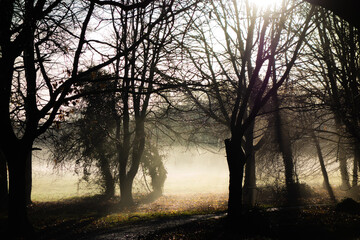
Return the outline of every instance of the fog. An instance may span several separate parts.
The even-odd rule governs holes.
[[[211,151],[193,148],[190,149],[182,147],[175,147],[168,155],[165,165],[168,172],[168,177],[165,183],[164,189],[164,193],[174,194],[185,193],[222,193],[227,191],[228,185],[228,169],[225,156],[225,152],[220,150],[214,149]]]
[[[164,195],[196,194],[197,193],[227,193],[228,189],[228,170],[224,151],[217,149],[203,149],[192,147],[188,147],[174,146],[163,152],[164,158],[164,164],[168,174],[164,187]],[[75,166],[73,163],[69,163],[54,167],[54,162],[49,162],[44,150],[34,152],[33,159],[33,174],[32,201],[56,201],[67,198],[85,196],[100,193],[96,184],[88,184],[83,181],[79,181],[79,176],[74,172]],[[139,171],[135,180],[134,193],[146,193],[146,189],[142,180],[143,176],[141,171]],[[118,188],[115,193],[119,194]]]
[[[229,180],[227,163],[224,149],[215,148],[207,149],[192,147],[174,146],[162,152],[164,159],[164,163],[167,173],[167,178],[164,185],[164,195],[205,194],[226,194],[228,191],[228,186]],[[88,183],[80,179],[82,174],[75,174],[75,163],[69,163],[55,166],[54,162],[50,162],[45,150],[40,151],[35,151],[33,157],[33,174],[32,197],[32,201],[57,201],[62,199],[100,194],[100,188],[93,182]],[[311,161],[312,168],[307,169],[306,174],[301,174],[300,178],[300,182],[306,183],[314,187],[322,187],[323,178],[319,169],[317,161]],[[338,164],[335,162],[329,166],[329,175],[331,183],[335,187],[340,186],[341,180]],[[134,188],[133,192],[143,194],[148,191],[144,182],[144,176],[140,169],[134,182]],[[264,186],[268,184],[273,184],[274,178],[271,181],[259,178],[257,181],[257,186]],[[281,170],[277,170],[281,176],[283,174]],[[116,189],[116,194],[119,195],[119,189]]]

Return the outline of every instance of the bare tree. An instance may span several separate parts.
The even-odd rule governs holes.
[[[121,91],[118,96],[116,103],[113,107],[113,116],[116,122],[116,130],[114,138],[116,146],[118,166],[121,201],[122,205],[133,205],[132,191],[133,187],[133,181],[138,171],[143,152],[145,148],[146,134],[145,130],[146,118],[155,100],[151,97],[160,87],[159,77],[155,75],[155,70],[164,55],[163,48],[169,41],[170,33],[173,27],[173,16],[165,19],[159,23],[157,27],[152,29],[150,34],[146,36],[140,45],[133,49],[129,49],[135,41],[143,37],[143,33],[149,32],[148,28],[155,17],[165,11],[170,13],[174,1],[165,1],[160,4],[156,3],[151,3],[150,8],[130,11],[112,11],[113,19],[120,19],[115,21],[114,25],[116,37],[116,44],[123,51],[127,53],[124,57],[117,59],[115,66],[116,85]]]
[[[358,73],[360,64],[359,61],[359,31],[357,29],[335,15],[320,8],[316,18],[317,28],[316,36],[307,45],[308,52],[304,57],[302,78],[307,77],[305,88],[322,103],[324,108],[330,109],[333,113],[336,136],[338,145],[336,157],[339,161],[343,189],[350,189],[351,186],[347,163],[350,155],[354,155],[353,168],[353,185],[355,186],[357,181],[358,161],[359,161],[357,151],[359,143],[359,113],[358,109],[359,99],[359,94]],[[352,153],[349,153],[349,145],[352,145]]]
[[[256,117],[263,107],[287,78],[299,52],[309,27],[313,9],[299,22],[292,24],[298,26],[297,31],[289,31],[287,21],[294,7],[285,0],[280,10],[259,12],[246,1],[237,2],[210,1],[198,14],[202,16],[195,19],[190,27],[187,41],[179,41],[185,55],[181,62],[181,66],[177,65],[181,70],[184,91],[194,103],[197,108],[219,123],[227,127],[230,137],[225,143],[230,175],[228,212],[230,217],[240,216],[242,209],[242,189],[244,166],[251,163],[254,155],[253,144],[253,128]],[[284,51],[292,51],[287,64],[274,66],[275,59],[281,57]],[[278,72],[277,78],[272,79],[274,71]]]
[[[94,13],[100,9],[117,3],[110,1],[62,1],[58,0],[50,1],[0,1],[0,46],[1,50],[0,69],[2,73],[0,87],[0,116],[2,132],[0,143],[1,150],[6,160],[9,172],[9,225],[14,234],[24,234],[31,233],[31,226],[28,221],[26,207],[26,161],[30,156],[34,140],[46,131],[58,116],[58,110],[72,93],[74,84],[80,82],[83,76],[107,66],[125,54],[104,41],[93,40],[88,36]],[[96,54],[99,45],[108,48],[109,53],[101,62],[97,62],[90,68],[85,68],[86,50],[92,50]],[[121,8],[146,8],[151,1],[139,1],[134,4],[130,3],[123,6],[115,6]],[[154,26],[164,17],[165,13],[160,15],[150,25]],[[130,51],[144,39],[140,39],[133,46],[129,46]],[[23,74],[18,69],[24,68]]]

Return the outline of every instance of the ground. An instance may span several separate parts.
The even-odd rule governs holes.
[[[58,202],[34,203],[28,211],[37,234],[38,239],[92,239],[96,240],[119,239],[267,239],[360,239],[360,204],[351,200],[342,201],[338,204],[330,204],[317,196],[318,201],[322,201],[321,204],[310,198],[303,206],[287,207],[271,206],[267,204],[260,205],[246,213],[242,218],[230,222],[226,216],[226,208],[227,194],[197,194],[195,195],[179,195],[163,196],[151,203],[147,203],[146,198],[138,195],[136,206],[129,208],[119,208],[119,198],[106,200],[99,196],[70,199]],[[1,217],[0,231],[3,237],[6,230],[5,217]]]

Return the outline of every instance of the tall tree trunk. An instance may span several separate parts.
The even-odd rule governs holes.
[[[132,194],[133,182],[133,178],[130,178],[126,176],[120,180],[120,195],[121,199],[120,201],[120,205],[124,207],[128,206],[132,206],[134,203]]]
[[[228,210],[228,214],[229,218],[235,220],[241,216],[242,212],[242,184],[243,180],[244,166],[246,161],[244,152],[242,150],[240,141],[235,141],[231,139],[226,139],[225,144],[227,157],[227,161],[229,170],[229,191]]]
[[[356,187],[358,184],[358,173],[359,169],[360,153],[360,143],[356,141],[358,140],[356,138],[355,140],[354,153],[353,170],[353,176],[352,187]]]
[[[311,135],[311,136],[314,142],[317,152],[322,173],[324,179],[324,183],[325,187],[328,192],[330,198],[332,202],[336,203],[336,199],[332,188],[330,183],[324,161],[323,155],[322,153],[320,144],[318,139],[314,132],[312,130]]]
[[[246,132],[245,137],[246,141],[245,146],[245,156],[249,156],[246,162],[245,169],[244,190],[243,197],[244,205],[250,206],[251,207],[255,206],[256,198],[256,174],[255,155],[253,143],[253,133],[255,122],[253,122]]]
[[[338,147],[338,159],[340,167],[341,178],[342,182],[341,187],[343,190],[348,190],[351,188],[350,184],[350,180],[348,171],[347,166],[347,158],[345,150],[343,144],[342,145],[340,141]]]
[[[124,154],[122,150],[119,154],[119,177],[120,197],[120,201],[122,206],[129,206],[133,205],[132,190],[132,179],[129,179],[127,173],[127,160],[129,157],[128,153],[126,156],[120,154]]]
[[[284,125],[284,122],[281,115],[280,110],[280,105],[279,100],[277,94],[272,98],[274,99],[275,109],[274,113],[275,115],[275,129],[276,137],[280,152],[281,152],[285,169],[285,181],[287,193],[287,200],[289,205],[297,205],[300,196],[298,187],[295,183],[294,176],[294,166],[292,150],[291,141],[289,133]]]
[[[0,210],[6,210],[8,205],[8,181],[7,166],[5,157],[1,150],[0,151]]]
[[[31,198],[32,186],[32,150],[31,150],[28,155],[26,161],[26,171],[25,175],[26,181],[26,201],[27,205],[30,205],[32,202]]]
[[[124,147],[120,147],[119,156],[120,157],[119,162],[119,173],[121,200],[120,200],[122,205],[125,206],[134,204],[133,199],[132,193],[133,181],[138,171],[140,165],[140,161],[144,150],[145,145],[144,122],[144,118],[139,117],[139,119],[136,119],[135,134],[134,139],[132,143],[131,163],[128,164],[128,160],[130,159],[130,144],[123,145],[128,147],[125,150]]]
[[[26,178],[26,164],[28,157],[31,152],[31,148],[32,144],[21,143],[20,142],[4,152],[5,156],[8,161],[9,177],[9,210],[8,217],[10,234],[15,237],[15,238],[19,236],[23,237],[23,236],[31,238],[33,233],[33,229],[29,221],[27,213],[27,196],[26,185],[27,187]]]
[[[7,188],[8,184],[7,180],[8,176],[6,170],[8,160],[4,150],[8,150],[9,136],[13,134],[13,131],[10,118],[9,109],[10,102],[11,96],[11,85],[13,78],[14,66],[14,62],[17,55],[15,49],[11,47],[11,21],[13,13],[14,1],[0,1],[0,46],[1,50],[0,63],[0,124],[1,131],[0,138],[0,154],[1,185],[1,194],[5,194],[5,190],[8,191]],[[8,194],[7,192],[7,196],[3,195],[3,200],[7,202]]]
[[[345,147],[343,141],[342,143],[341,131],[342,127],[341,122],[336,116],[335,118],[335,122],[337,130],[339,134],[337,152],[337,158],[339,162],[339,165],[341,177],[342,182],[341,187],[344,190],[348,190],[351,188],[349,175],[347,167],[347,159]]]
[[[108,159],[104,156],[102,156],[100,160],[100,169],[104,183],[105,192],[104,193],[106,197],[106,198],[110,198],[114,197],[115,191],[115,182],[113,177],[111,173],[110,165]]]

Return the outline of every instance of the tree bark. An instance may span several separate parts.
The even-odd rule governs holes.
[[[354,145],[355,145],[354,149],[354,153],[353,170],[353,176],[352,187],[356,187],[358,184],[358,173],[359,169],[360,153],[360,143],[355,140],[356,141]]]
[[[32,186],[32,149],[29,153],[29,154],[26,159],[26,171],[25,175],[26,181],[26,201],[27,205],[30,205],[32,202],[31,198]]]
[[[8,202],[8,181],[7,166],[5,157],[1,150],[0,151],[0,210],[7,210]]]
[[[132,196],[133,178],[126,177],[121,178],[120,183],[120,198],[121,196],[120,205],[123,207],[131,206],[134,205],[133,196]]]
[[[229,191],[228,210],[228,214],[229,218],[235,220],[241,217],[242,211],[242,187],[244,167],[246,161],[244,152],[241,147],[241,141],[235,141],[231,139],[226,139],[225,144],[227,157],[227,161],[229,170]]]
[[[342,182],[341,187],[344,190],[348,190],[351,188],[349,175],[347,167],[347,159],[345,147],[343,143],[342,144],[342,140],[341,136],[338,137],[337,158],[339,162],[339,165],[341,177]],[[341,121],[335,115],[335,121],[336,127],[340,135],[341,135],[341,133],[340,129],[342,128]]]
[[[246,132],[245,137],[246,141],[245,146],[245,156],[249,156],[246,162],[245,168],[245,172],[243,200],[244,205],[247,206],[251,207],[255,206],[256,198],[256,172],[255,157],[255,153],[253,143],[253,133],[255,122],[253,122]]]
[[[343,144],[341,144],[340,140],[338,144],[338,150],[337,155],[338,153],[338,158],[340,170],[341,178],[342,182],[341,186],[343,190],[348,190],[351,188],[350,184],[350,180],[348,171],[347,166],[347,159],[346,152],[345,152]]]
[[[100,169],[104,182],[104,186],[105,190],[104,193],[106,198],[110,198],[114,197],[115,191],[115,182],[113,177],[111,173],[109,162],[107,158],[104,157],[106,156],[102,156],[102,157],[100,160]]]
[[[325,187],[328,192],[330,198],[332,202],[336,203],[336,199],[332,188],[330,183],[324,161],[323,155],[322,153],[320,144],[318,139],[314,132],[312,132],[311,135],[312,138],[316,148],[322,173],[324,179],[324,183]]]
[[[144,118],[138,117],[141,119],[136,119],[135,134],[134,140],[131,145],[129,144],[123,144],[123,146],[118,145],[119,163],[119,176],[120,184],[121,204],[124,206],[134,205],[132,194],[133,181],[138,171],[140,164],[140,160],[142,156],[144,149],[145,143],[144,122]],[[130,148],[132,145],[132,152],[130,155]],[[131,156],[131,163],[128,162]],[[119,133],[116,135],[120,136]],[[124,135],[124,140],[126,137]]]
[[[276,137],[280,152],[281,152],[285,169],[285,181],[287,193],[287,200],[289,205],[297,205],[299,197],[300,196],[298,187],[295,183],[294,176],[294,167],[292,150],[291,141],[288,131],[284,125],[282,117],[280,111],[280,106],[279,99],[276,93],[273,98],[274,100],[275,109],[274,113],[275,117],[275,129]]]
[[[26,163],[28,159],[29,154],[31,154],[31,146],[33,145],[19,140],[17,144],[13,144],[12,148],[9,148],[9,150],[4,151],[5,156],[8,161],[9,177],[9,205],[8,214],[9,230],[11,235],[16,237],[20,236],[23,237],[23,236],[31,238],[34,232],[27,215],[27,193],[26,189],[27,185],[26,178]]]

